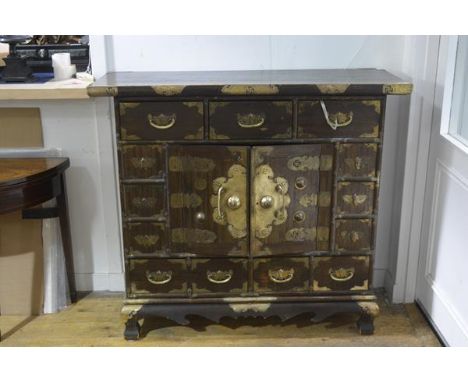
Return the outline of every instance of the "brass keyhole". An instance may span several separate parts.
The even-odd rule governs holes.
[[[235,195],[231,195],[227,200],[227,204],[229,208],[233,210],[237,209],[241,206],[241,202],[239,196]]]
[[[263,196],[260,201],[260,206],[265,209],[271,208],[273,204],[273,200],[272,196],[266,195],[267,196]]]

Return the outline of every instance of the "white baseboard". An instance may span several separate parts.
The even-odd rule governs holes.
[[[125,290],[124,273],[76,273],[75,276],[76,283],[76,287],[78,291],[113,291],[122,292]]]

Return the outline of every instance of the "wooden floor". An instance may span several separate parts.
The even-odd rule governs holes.
[[[343,313],[318,324],[310,324],[306,317],[299,317],[286,323],[281,324],[278,319],[272,318],[267,320],[244,319],[235,321],[227,318],[223,320],[223,325],[213,324],[201,318],[194,318],[192,324],[188,327],[179,326],[170,322],[156,319],[145,322],[142,328],[142,339],[135,342],[127,342],[122,338],[123,324],[120,317],[120,310],[123,296],[119,293],[93,293],[84,297],[76,304],[57,314],[45,315],[34,317],[0,316],[0,327],[2,334],[1,346],[440,346],[439,342],[418,309],[414,304],[389,305],[382,296],[379,302],[381,313],[375,322],[376,328],[375,334],[370,336],[360,336],[355,328],[356,315]]]

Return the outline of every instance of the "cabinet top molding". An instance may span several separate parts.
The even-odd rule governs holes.
[[[135,97],[156,96],[168,97],[213,96],[244,96],[287,95],[304,96],[340,95],[406,95],[411,93],[413,87],[411,83],[401,79],[384,70],[372,69],[307,69],[303,70],[263,70],[241,71],[195,71],[173,72],[118,72],[108,73],[87,88],[89,96]]]

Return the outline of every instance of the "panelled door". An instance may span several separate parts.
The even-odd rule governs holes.
[[[304,145],[284,145],[247,147],[239,146],[219,146],[179,145],[169,146],[168,152],[170,225],[172,253],[185,253],[203,256],[247,256],[250,252],[252,256],[288,255],[319,251],[329,251],[334,160],[333,144],[308,144]]]
[[[247,158],[248,151],[246,147],[235,146],[170,145],[168,149],[169,203],[170,213],[171,253],[185,253],[210,256],[248,256],[248,230],[247,211],[248,205],[247,182],[247,173],[248,169]]]
[[[253,256],[295,254],[319,250],[329,251],[330,210],[333,185],[333,144],[309,144],[307,145],[287,145],[255,147],[252,149],[251,170],[251,252]]]

